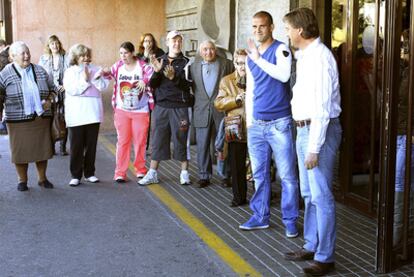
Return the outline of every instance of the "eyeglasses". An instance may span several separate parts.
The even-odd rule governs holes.
[[[238,66],[245,66],[245,62],[236,62],[234,63]]]

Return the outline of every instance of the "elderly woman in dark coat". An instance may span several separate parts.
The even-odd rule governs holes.
[[[5,67],[0,74],[0,117],[4,107],[5,111],[5,118],[9,132],[9,136],[11,153],[11,160],[15,165],[18,177],[18,182],[17,190],[22,191],[29,190],[27,185],[28,179],[27,173],[28,167],[28,163],[35,162],[38,175],[38,185],[47,188],[53,188],[53,184],[49,182],[46,176],[47,160],[52,157],[51,131],[51,91],[56,88],[52,80],[50,80],[46,71],[40,66],[31,63],[31,57],[29,49],[24,42],[18,41],[10,45],[10,56],[13,62]]]

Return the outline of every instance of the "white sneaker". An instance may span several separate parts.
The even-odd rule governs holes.
[[[139,185],[142,186],[146,186],[151,184],[155,184],[159,183],[157,175],[157,171],[153,172],[148,171],[146,175],[140,180],[138,182]]]
[[[86,181],[91,183],[95,183],[99,182],[99,179],[95,176],[91,176],[87,178],[85,178]]]
[[[69,183],[70,186],[74,187],[79,185],[80,184],[80,180],[78,179],[77,179],[73,178],[75,179],[71,179]]]
[[[126,181],[124,177],[120,176],[117,176],[115,179],[116,182],[119,183],[124,183]]]
[[[187,170],[182,170],[180,174],[180,184],[183,185],[190,185],[191,183],[190,176]]]
[[[142,178],[146,175],[144,173],[137,173],[137,178]]]

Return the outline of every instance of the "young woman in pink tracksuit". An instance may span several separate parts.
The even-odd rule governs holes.
[[[154,102],[152,93],[148,83],[153,71],[152,67],[143,61],[136,58],[135,53],[135,48],[131,42],[123,42],[120,47],[120,60],[113,65],[110,70],[106,72],[106,76],[114,78],[114,90],[112,99],[112,103],[114,110],[114,124],[117,131],[116,160],[116,165],[114,177],[115,181],[120,183],[125,182],[130,158],[130,152],[131,142],[133,143],[135,156],[133,163],[137,178],[141,178],[146,174],[145,159],[145,153],[147,137],[149,125],[149,111],[153,108]]]

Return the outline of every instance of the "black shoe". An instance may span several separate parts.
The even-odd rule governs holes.
[[[228,187],[232,187],[230,180],[231,179],[226,178],[221,180],[221,185],[226,188]]]
[[[244,200],[245,201],[238,202],[234,200],[230,203],[230,207],[235,207],[242,206],[248,204],[248,201]]]
[[[239,206],[237,202],[233,201],[232,200],[229,206],[231,207],[235,207]]]
[[[41,181],[43,182],[38,182],[38,185],[42,187],[50,189],[54,188],[54,185],[51,183],[46,179],[47,180]]]
[[[249,201],[247,200],[242,201],[239,205],[242,206],[250,204],[249,203]]]
[[[18,182],[17,190],[20,191],[27,191],[28,189],[27,182],[20,182],[19,184]]]
[[[209,184],[210,186],[210,180],[208,179],[200,179],[198,182],[198,188],[204,188],[208,186]]]

